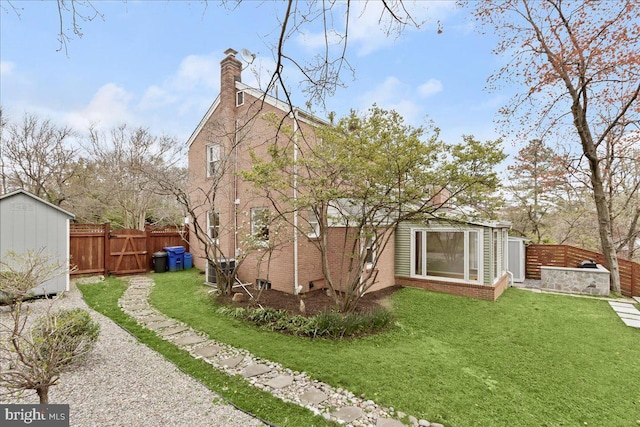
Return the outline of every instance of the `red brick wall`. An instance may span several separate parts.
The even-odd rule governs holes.
[[[496,300],[504,291],[508,287],[509,281],[509,276],[505,273],[494,286],[459,283],[444,281],[421,279],[402,276],[396,276],[396,284],[409,287],[414,287],[439,292],[451,294],[486,300]]]

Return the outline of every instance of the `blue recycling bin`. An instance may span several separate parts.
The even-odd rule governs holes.
[[[184,256],[184,269],[191,269],[192,267],[192,254],[190,253],[185,253]]]
[[[172,246],[163,248],[165,252],[167,252],[168,259],[168,263],[169,271],[173,272],[174,271],[183,270],[184,266],[184,262],[185,246]]]

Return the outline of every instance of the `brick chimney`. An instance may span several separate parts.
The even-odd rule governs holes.
[[[235,58],[235,56],[238,52],[230,48],[224,52],[226,56],[221,62],[221,91],[230,87],[235,91],[235,81],[241,81],[242,62]]]

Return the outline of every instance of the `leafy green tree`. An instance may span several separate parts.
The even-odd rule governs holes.
[[[352,312],[365,292],[375,284],[378,258],[369,256],[373,247],[380,254],[392,240],[395,227],[402,221],[425,219],[469,199],[469,194],[478,197],[494,192],[499,182],[493,167],[505,158],[498,141],[481,143],[467,136],[461,144],[447,145],[438,140],[438,130],[406,125],[398,113],[373,106],[364,117],[353,112],[335,124],[317,129],[314,141],[294,133],[274,117],[274,125],[280,126],[281,134],[290,138],[280,138],[269,146],[269,158],[254,158],[253,169],[242,176],[270,200],[281,221],[286,221],[306,235],[317,219],[318,239],[311,240],[320,252],[325,283],[341,312]],[[335,251],[336,234],[330,232],[338,228],[345,230],[339,237],[343,259],[337,263],[330,263],[331,251]]]
[[[519,211],[523,214],[515,217],[513,222],[517,231],[532,238],[536,244],[550,239],[546,225],[549,214],[556,210],[559,199],[558,190],[565,183],[566,169],[560,156],[556,154],[554,150],[538,139],[534,139],[521,149],[514,158],[514,163],[508,166],[509,176],[509,183],[507,189],[513,197],[514,211]]]

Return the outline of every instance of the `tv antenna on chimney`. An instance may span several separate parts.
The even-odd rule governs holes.
[[[247,65],[245,68],[251,65],[254,61],[257,55],[253,53],[247,49],[242,49],[241,52],[241,56],[243,60],[243,61],[247,63]]]

